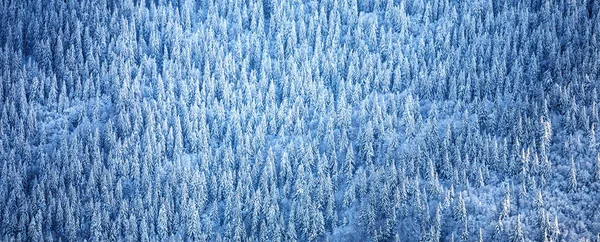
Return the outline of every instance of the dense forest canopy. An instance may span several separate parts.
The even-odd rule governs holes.
[[[600,144],[595,133],[600,123],[600,1],[588,0],[219,0],[0,0],[0,241],[600,241]]]

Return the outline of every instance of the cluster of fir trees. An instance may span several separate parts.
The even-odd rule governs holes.
[[[0,0],[0,241],[262,241],[365,240],[380,241],[595,240],[600,232],[600,153],[595,131],[599,124],[600,50],[600,4],[596,1],[570,0],[469,1],[431,0],[356,0],[286,1],[98,0]]]

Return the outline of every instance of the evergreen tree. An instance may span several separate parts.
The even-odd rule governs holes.
[[[442,222],[442,218],[441,209],[442,209],[440,204],[439,203],[436,209],[434,221],[433,230],[433,235],[432,240],[436,242],[440,241],[441,237],[441,232],[442,226],[441,228]]]
[[[190,217],[189,218],[186,235],[190,240],[195,241],[200,240],[202,233],[201,229],[200,216],[197,209],[193,208],[192,209],[192,213]]]
[[[502,203],[502,212],[500,218],[504,218],[509,217],[511,208],[511,189],[509,185],[507,183],[505,191],[505,196]]]
[[[32,218],[30,222],[27,230],[28,234],[28,239],[34,241],[41,241],[43,240],[42,221],[41,222],[42,217],[39,211]]]
[[[577,171],[574,160],[574,158],[575,157],[571,156],[570,168],[569,173],[568,189],[570,192],[574,192],[577,191],[578,188]]]
[[[365,166],[369,166],[373,164],[373,160],[375,155],[374,150],[374,135],[373,126],[371,121],[368,121],[366,125],[366,126],[362,132],[361,139],[361,156]]]
[[[521,216],[522,215],[518,214],[516,219],[515,228],[513,232],[513,234],[511,238],[511,241],[524,241],[525,239],[522,227],[521,220]]]
[[[354,177],[354,168],[355,170],[354,161],[354,152],[352,146],[353,145],[349,145],[346,150],[345,167],[344,165],[345,174],[348,180],[346,181],[351,182],[353,177]]]
[[[169,232],[168,225],[168,214],[167,209],[165,205],[165,203],[162,203],[160,207],[157,220],[158,224],[157,225],[157,234],[159,239],[164,240],[167,238]]]
[[[92,213],[90,229],[91,235],[91,241],[102,241],[103,239],[103,234],[101,225],[101,221],[99,208],[99,204],[97,202],[93,207],[93,213]]]

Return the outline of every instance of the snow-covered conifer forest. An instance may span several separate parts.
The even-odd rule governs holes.
[[[600,127],[600,0],[107,0],[0,0],[0,241],[532,241],[600,241],[600,140],[596,134]]]

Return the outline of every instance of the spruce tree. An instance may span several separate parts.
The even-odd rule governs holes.
[[[578,188],[577,171],[575,164],[574,158],[575,157],[571,156],[570,163],[569,177],[568,184],[568,189],[570,192],[574,192],[577,191]]]

